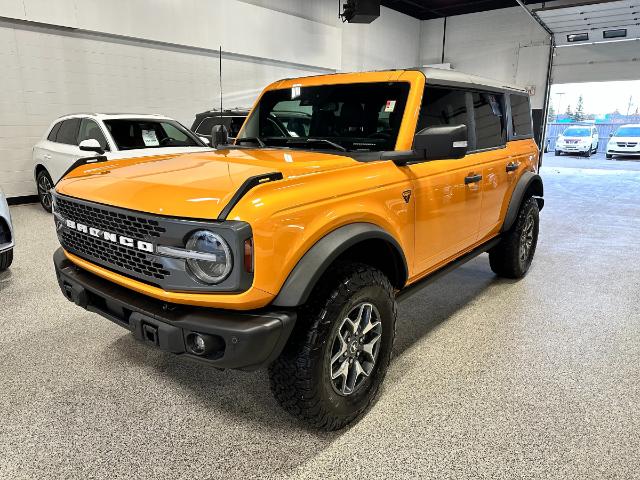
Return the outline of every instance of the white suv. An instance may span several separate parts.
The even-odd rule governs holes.
[[[616,132],[612,134],[607,146],[606,158],[611,159],[614,155],[633,156],[640,156],[640,124],[630,124],[619,127]]]
[[[145,156],[175,154],[210,150],[205,139],[199,137],[173,119],[159,115],[103,114],[75,114],[59,118],[50,126],[42,140],[33,147],[34,173],[40,201],[45,210],[51,212],[51,199],[50,190],[75,162],[81,158],[103,154],[108,160],[115,160]]]
[[[11,218],[6,199],[1,189],[0,190],[0,271],[6,270],[11,265],[13,258],[14,239]]]
[[[599,144],[599,136],[596,126],[572,126],[568,128],[557,138],[555,146],[555,155],[558,156],[564,153],[571,153],[584,155],[588,157],[597,152]]]

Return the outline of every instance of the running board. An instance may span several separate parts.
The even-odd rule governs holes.
[[[418,293],[427,286],[454,270],[473,259],[481,254],[486,252],[498,244],[502,239],[498,236],[481,245],[473,250],[435,271],[399,292],[396,297],[398,301],[403,301]]]

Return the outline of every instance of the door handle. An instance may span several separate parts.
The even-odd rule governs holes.
[[[476,183],[481,181],[483,177],[479,174],[475,175],[472,175],[465,177],[465,185],[471,184],[472,183]]]
[[[519,162],[511,162],[506,165],[506,172],[511,172],[515,171],[519,168],[520,164]]]

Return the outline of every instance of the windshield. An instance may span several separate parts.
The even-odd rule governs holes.
[[[591,136],[591,129],[587,128],[570,128],[566,130],[565,131],[563,135],[565,136],[574,137],[586,137]]]
[[[130,119],[113,119],[104,121],[104,122],[119,150],[144,149],[149,148],[203,146],[188,130],[177,122],[168,120]]]
[[[640,137],[640,126],[635,126],[633,127],[620,127],[616,132],[614,136],[619,137]]]
[[[296,86],[290,89],[274,90],[265,93],[247,121],[236,143],[254,140],[269,146],[286,146],[292,148],[370,151],[394,150],[410,87],[406,82],[378,82],[304,87]]]

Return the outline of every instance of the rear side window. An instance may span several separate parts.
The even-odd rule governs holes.
[[[530,136],[532,133],[532,123],[530,106],[528,97],[523,95],[518,95],[514,94],[510,96],[512,123],[513,135],[518,137],[521,136]]]
[[[88,119],[83,119],[81,123],[78,138],[78,144],[84,140],[90,139],[94,139],[98,141],[100,145],[103,150],[107,150],[108,148],[106,139],[97,123],[95,121]]]
[[[49,134],[47,138],[47,140],[54,142],[57,142],[56,138],[61,126],[63,122],[59,122],[54,125]]]
[[[65,120],[63,121],[56,138],[58,143],[73,145],[78,145],[77,138],[81,120],[80,118],[72,118],[74,119]]]
[[[201,135],[211,135],[213,126],[216,125],[225,125],[227,128],[231,137],[235,138],[239,132],[246,118],[243,116],[233,116],[231,117],[206,117],[198,126],[196,132]]]
[[[472,92],[475,119],[476,141],[476,149],[481,150],[506,146],[506,134],[504,110],[504,99],[503,95],[491,93],[477,92]]]
[[[437,87],[431,87],[427,86],[424,93],[420,116],[418,120],[417,132],[429,127],[447,125],[458,125],[463,124],[469,126],[466,102],[466,94],[464,91]]]

